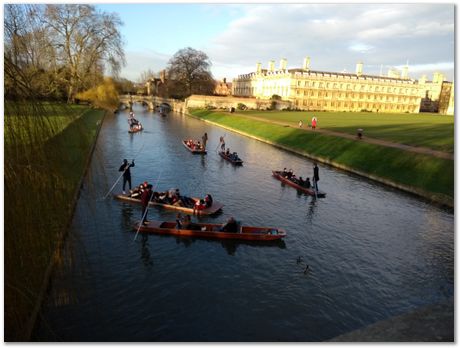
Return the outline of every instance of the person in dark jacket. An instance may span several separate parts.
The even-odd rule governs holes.
[[[127,160],[128,159],[124,159],[122,164],[119,169],[119,172],[123,172],[123,194],[126,194],[125,189],[126,183],[130,184],[129,185],[129,190],[131,190],[131,178],[130,167],[134,167],[135,165],[134,161],[133,159],[130,165]]]
[[[316,163],[315,162],[314,167],[313,184],[316,191],[318,191],[319,172],[319,169]]]
[[[225,232],[232,232],[234,233],[238,232],[238,224],[236,220],[232,217],[230,217],[225,224],[221,227],[220,231]]]

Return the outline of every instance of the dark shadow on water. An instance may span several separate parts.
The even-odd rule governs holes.
[[[141,237],[141,259],[143,263],[145,266],[150,268],[154,266],[153,260],[151,256],[148,240],[148,235],[142,234]]]
[[[185,246],[183,248],[188,248],[192,246],[197,240],[204,241],[211,243],[220,243],[227,252],[231,256],[235,255],[237,248],[242,245],[254,247],[277,247],[281,249],[286,249],[286,244],[284,240],[264,241],[255,241],[233,240],[226,240],[205,238],[185,237],[180,237],[169,235],[155,235],[155,237],[160,238],[175,238],[176,244]],[[147,237],[147,235],[143,234],[143,237]]]

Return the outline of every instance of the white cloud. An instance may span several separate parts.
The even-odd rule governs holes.
[[[288,58],[288,67],[300,67],[305,56],[310,56],[312,69],[330,71],[353,70],[357,61],[362,60],[370,64],[397,65],[409,59],[414,62],[427,65],[440,61],[454,61],[454,6],[431,4],[358,4],[330,4],[326,5],[300,4],[266,4],[249,6],[241,18],[233,21],[224,32],[216,36],[213,42],[208,45],[207,52],[213,62],[222,62],[229,61],[236,66],[250,66],[254,72],[256,62],[262,62],[263,67],[273,58],[277,63],[282,56]]]

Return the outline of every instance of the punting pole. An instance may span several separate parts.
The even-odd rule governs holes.
[[[215,151],[216,152],[218,151],[216,150],[220,147],[218,146],[221,146],[222,142],[220,140],[219,143],[216,148]],[[225,138],[226,134],[225,132],[222,138]]]
[[[154,190],[157,186],[162,173],[162,171],[161,171],[158,177],[154,187],[153,186],[152,191],[148,201],[146,209],[139,224],[137,231],[133,240],[133,242],[136,241],[138,233],[139,233],[141,225],[142,225],[145,217],[147,213],[149,208],[149,204],[148,203],[150,202],[154,192]]]

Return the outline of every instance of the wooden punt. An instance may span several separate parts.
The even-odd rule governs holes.
[[[179,211],[190,214],[199,215],[210,215],[218,213],[224,205],[214,200],[211,207],[206,208],[202,210],[195,210],[192,208],[178,206],[161,203],[150,201],[149,204],[151,206],[155,206],[162,207],[166,209]],[[122,201],[137,204],[141,204],[141,200],[136,198],[128,197],[130,196],[122,194],[118,194],[113,197]],[[191,197],[196,201],[201,199],[199,198]]]
[[[220,151],[219,154],[221,157],[235,165],[242,165],[243,163],[244,162],[240,159],[238,160],[234,160],[228,156],[222,151]]]
[[[201,150],[193,149],[187,145],[185,140],[183,140],[182,143],[188,150],[194,154],[207,154],[207,151],[205,150]]]
[[[314,189],[308,188],[301,186],[298,184],[283,176],[282,177],[281,171],[272,171],[274,177],[282,182],[299,190],[309,195],[318,197],[323,198],[326,196],[326,192],[318,191],[317,194],[316,194]]]
[[[128,130],[129,133],[135,133],[139,132],[143,130],[143,128],[141,125],[140,127],[136,127]]]
[[[172,235],[182,237],[217,238],[218,239],[248,240],[257,241],[269,241],[278,240],[286,236],[286,232],[283,229],[268,227],[240,226],[238,232],[226,232],[218,231],[223,224],[193,223],[196,229],[176,229],[176,222],[152,221],[139,225],[139,221],[133,228],[134,230],[145,233],[150,233],[168,235]]]

